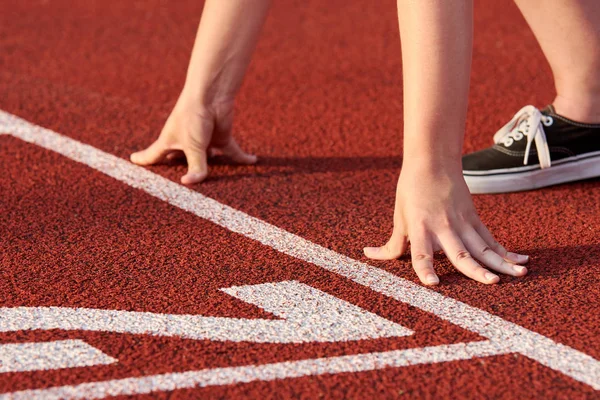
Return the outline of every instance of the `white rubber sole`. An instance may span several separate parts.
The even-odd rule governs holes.
[[[480,194],[503,193],[532,190],[553,185],[569,182],[592,178],[600,176],[600,155],[586,158],[578,157],[572,157],[554,162],[550,168],[542,169],[538,167],[520,171],[510,172],[486,171],[488,172],[463,171],[465,180],[472,194]]]

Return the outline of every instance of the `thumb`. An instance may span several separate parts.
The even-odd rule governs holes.
[[[144,166],[151,165],[159,163],[163,161],[165,157],[170,151],[160,138],[147,148],[143,150],[134,153],[130,155],[130,160],[135,164]]]
[[[365,256],[371,259],[378,260],[391,260],[396,259],[406,252],[408,245],[407,237],[403,234],[401,234],[399,229],[395,229],[390,239],[385,245],[377,247],[366,247],[363,249]]]

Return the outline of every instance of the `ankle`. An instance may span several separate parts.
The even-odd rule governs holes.
[[[583,123],[596,124],[600,123],[600,92],[599,94],[586,96],[580,96],[577,98],[558,95],[552,103],[557,114],[574,121]]]

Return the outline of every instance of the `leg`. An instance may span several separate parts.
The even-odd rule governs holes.
[[[538,40],[553,72],[557,95],[552,106],[539,111],[533,106],[523,107],[511,120],[494,135],[494,146],[463,156],[463,174],[471,193],[498,193],[528,190],[600,176],[600,2],[596,0],[515,0]]]
[[[553,72],[557,94],[554,105],[558,114],[579,122],[600,123],[600,0],[514,0],[536,36]]]

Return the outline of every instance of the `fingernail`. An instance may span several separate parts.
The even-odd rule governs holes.
[[[486,280],[491,281],[496,280],[494,279],[499,279],[498,276],[495,275],[489,272],[486,272],[484,276],[485,276]]]
[[[525,255],[521,255],[516,253],[509,252],[508,255],[508,257],[512,260],[516,262],[523,263],[525,263],[529,261],[529,256]]]
[[[428,274],[426,277],[426,282],[429,284],[437,284],[439,283],[439,279],[436,275],[432,274]]]
[[[512,269],[518,273],[525,273],[527,271],[526,268],[518,265],[514,265]]]
[[[368,252],[375,253],[379,251],[379,247],[366,247],[362,250],[366,253]]]

